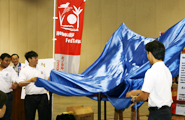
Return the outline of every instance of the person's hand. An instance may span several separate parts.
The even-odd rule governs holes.
[[[12,86],[8,89],[16,89],[18,87],[18,83],[17,82],[13,83],[12,81]]]
[[[33,77],[32,79],[31,77],[31,82],[36,82],[37,81],[37,77]]]
[[[136,102],[135,101],[137,96],[132,96],[132,101],[131,99],[132,103],[129,107],[132,107]]]

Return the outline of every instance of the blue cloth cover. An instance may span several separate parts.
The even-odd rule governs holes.
[[[47,81],[40,78],[37,79],[36,86],[46,88],[47,90],[62,96],[86,96],[91,98],[97,101],[97,96],[91,96],[97,93],[101,93],[106,96],[101,100],[106,100],[110,101],[113,106],[117,109],[121,109],[123,110],[128,107],[131,103],[131,98],[126,98],[126,93],[131,90],[136,90],[142,88],[143,81],[145,73],[151,66],[147,58],[146,54],[145,45],[149,42],[153,41],[155,38],[147,38],[140,35],[132,31],[123,23],[122,23],[118,29],[114,33],[106,44],[105,48],[99,58],[88,68],[84,72],[80,74],[74,74],[53,70],[51,71],[50,76],[50,81]],[[180,55],[185,45],[185,18],[169,29],[161,36],[156,39],[163,43],[166,49],[164,62],[170,70],[174,78],[179,74],[179,69]],[[143,102],[137,103],[137,107],[141,106]]]

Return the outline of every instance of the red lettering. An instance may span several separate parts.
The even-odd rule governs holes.
[[[60,60],[57,60],[56,70],[58,71],[59,70],[59,66]]]
[[[61,62],[61,68],[63,71],[64,67],[64,56],[62,56],[61,59],[62,59]]]

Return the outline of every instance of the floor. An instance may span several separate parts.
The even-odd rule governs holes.
[[[67,109],[66,108],[70,106],[84,105],[86,107],[91,106],[94,112],[94,120],[98,120],[98,102],[87,97],[69,97],[61,96],[54,94],[53,95],[53,109],[52,120],[56,120],[56,116],[62,114],[62,113],[67,111]],[[146,102],[139,108],[140,120],[148,120],[148,117],[147,117],[149,113],[148,110],[148,103]],[[106,114],[107,112],[106,120],[114,120],[114,108],[111,104],[111,103],[107,101],[106,104],[107,109]],[[123,110],[123,120],[131,120],[131,108],[127,108],[124,112]],[[104,120],[104,103],[102,100],[101,105],[101,120]],[[185,116],[179,116],[173,115],[173,116],[172,120],[185,120]],[[35,120],[38,120],[38,117],[37,114]]]
[[[60,113],[68,111],[65,109],[70,106],[83,105],[86,107],[91,106],[94,112],[94,120],[98,120],[98,102],[87,97],[67,97],[61,96],[54,94],[53,97],[53,120],[55,120],[57,115],[62,114]],[[114,108],[111,103],[107,101],[106,103],[107,111],[107,120],[114,120]],[[147,120],[148,110],[147,103],[144,103],[140,108],[139,115],[140,113],[140,120]],[[131,108],[127,108],[123,113],[123,120],[131,120]],[[101,120],[104,120],[104,103],[102,100],[101,105],[102,105],[101,110]]]

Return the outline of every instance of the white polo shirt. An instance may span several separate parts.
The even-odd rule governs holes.
[[[161,61],[151,65],[153,66],[149,69],[147,71],[145,74],[144,82],[141,90],[145,92],[151,93],[150,94],[148,100],[148,106],[151,107],[159,107],[159,108],[165,105],[170,106],[171,106],[172,100],[171,88],[172,84],[172,77],[171,73],[167,67],[165,65],[163,61]]]
[[[20,71],[19,78],[19,82],[28,80],[34,77],[38,77],[44,79],[48,80],[46,79],[48,79],[45,69],[45,68],[39,65],[36,66],[36,68],[32,67],[31,68],[28,64],[28,66],[26,66]],[[25,87],[25,91],[27,95],[42,94],[47,93],[47,91],[42,87],[38,87],[32,82],[30,83],[26,86]]]
[[[13,68],[9,66],[5,68],[1,71],[0,72],[0,90],[4,92],[4,93],[8,93],[12,91],[12,89],[8,89],[12,86],[12,82],[17,82],[18,84],[18,78],[17,74]]]

